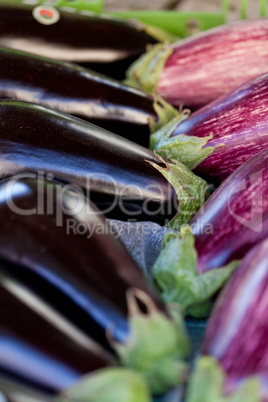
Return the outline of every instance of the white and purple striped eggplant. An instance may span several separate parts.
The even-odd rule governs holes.
[[[207,402],[211,401],[209,394],[214,396],[213,402],[221,401],[230,401],[235,395],[238,401],[268,401],[268,328],[266,314],[268,307],[268,239],[266,239],[256,246],[247,254],[242,263],[222,293],[216,304],[208,325],[202,350],[203,355],[198,361],[189,387],[188,402],[196,401],[196,396]],[[207,387],[200,388],[200,382],[206,383]],[[248,390],[242,399],[241,390]]]
[[[268,23],[267,18],[253,21],[241,21],[215,28],[190,38],[168,45],[157,45],[142,56],[130,67],[127,73],[127,80],[130,85],[144,89],[148,92],[153,92],[160,95],[173,105],[178,106],[182,105],[196,109],[203,106],[234,89],[238,86],[256,76],[267,72],[268,54]]]
[[[268,236],[268,148],[255,156],[238,168],[213,194],[190,223],[191,227],[182,228],[180,235],[173,233],[167,235],[164,239],[164,247],[153,268],[153,273],[155,280],[162,291],[163,299],[169,302],[177,300],[185,309],[187,313],[197,316],[203,316],[207,314],[209,306],[207,301],[211,299],[228,278],[248,251]]]
[[[180,124],[176,118],[166,126],[156,132],[151,138],[150,147],[158,151],[165,150],[171,158],[176,159],[183,163],[190,169],[195,169],[195,173],[216,183],[220,183],[244,162],[268,146],[268,73],[255,78],[244,84],[234,91],[208,105],[185,119]]]

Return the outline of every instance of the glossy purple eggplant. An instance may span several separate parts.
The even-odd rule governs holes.
[[[268,330],[266,315],[268,299],[268,240],[266,239],[254,247],[246,256],[238,269],[225,288],[217,301],[208,325],[202,349],[203,356],[198,363],[199,370],[207,367],[204,372],[195,373],[195,382],[201,373],[206,377],[213,387],[219,387],[218,393],[223,395],[236,393],[241,385],[245,386],[249,379],[255,377],[255,382],[258,378],[258,401],[268,400],[267,384],[268,366],[268,350],[267,346]],[[217,384],[214,380],[217,372],[221,372],[222,382]],[[206,394],[202,397],[206,400]],[[236,400],[245,400],[241,398]]]
[[[170,45],[156,45],[131,66],[127,74],[129,83],[148,92],[156,92],[172,104],[178,106],[182,105],[194,109],[201,107],[231,91],[252,78],[267,72],[268,54],[267,42],[268,38],[268,27],[266,19],[246,21],[240,21],[227,25],[220,26]]]
[[[268,148],[250,159],[242,165],[231,175],[221,185],[211,196],[192,220],[189,227],[182,227],[180,234],[170,233],[165,236],[163,243],[163,249],[154,265],[153,272],[154,278],[162,292],[163,299],[167,302],[177,302],[181,304],[188,314],[199,317],[207,316],[211,308],[211,302],[219,290],[237,267],[241,258],[253,247],[268,236]]]
[[[167,222],[175,216],[174,224],[179,221],[188,221],[200,207],[204,201],[207,190],[206,183],[181,164],[162,161],[150,151],[125,139],[84,121],[34,104],[19,101],[3,100],[0,104],[0,178],[8,177],[23,171],[36,170],[51,174],[56,177],[60,177],[86,190],[91,199],[111,218],[158,221],[163,224]],[[180,206],[178,211],[178,196]]]
[[[112,366],[114,361],[96,344],[88,337],[76,328],[35,294],[8,275],[4,274],[1,268],[0,283],[0,369],[1,375],[49,393],[57,393],[77,382],[81,376],[99,369]]]
[[[141,92],[130,88],[120,83],[78,66],[7,48],[0,48],[0,61],[1,65],[0,78],[0,98],[14,99],[31,102],[52,108],[62,112],[68,113],[97,125],[147,147],[149,143],[149,119],[156,118],[152,99]]]
[[[7,1],[0,4],[1,21],[0,26],[0,45],[29,52],[64,61],[69,61],[81,63],[107,63],[139,56],[145,51],[147,44],[157,42],[151,35],[146,33],[147,27],[139,22],[125,20],[109,16],[103,16],[87,11],[77,11],[69,12],[60,6],[56,8],[49,5],[38,6],[15,4]]]
[[[198,175],[205,178],[210,182],[220,183],[244,162],[268,146],[268,73],[253,79],[229,94],[217,100],[191,115],[179,124],[170,124],[170,129],[162,134],[161,129],[151,137],[151,149],[166,150],[169,156],[179,160],[184,163]],[[193,140],[196,148],[186,149],[187,144],[192,144]]]
[[[2,229],[0,236],[0,270],[7,272],[42,298],[82,331],[107,348],[113,347],[121,358],[122,363],[141,372],[148,380],[154,392],[161,392],[180,382],[182,374],[185,374],[185,364],[179,360],[185,357],[189,350],[187,337],[181,321],[181,329],[171,317],[160,300],[147,283],[142,272],[123,246],[114,236],[100,213],[77,188],[49,181],[17,178],[13,178],[0,184],[1,201],[0,206],[0,222]],[[151,335],[157,340],[155,348],[151,344]],[[167,344],[165,335],[168,330],[170,340]],[[151,352],[149,352],[146,338],[150,344]],[[163,363],[164,369],[159,368],[159,362]],[[166,370],[171,370],[168,377]]]

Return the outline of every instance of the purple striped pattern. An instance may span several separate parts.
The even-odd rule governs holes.
[[[233,260],[242,258],[249,249],[268,236],[268,148],[252,158],[237,169],[214,193],[207,201],[191,222],[192,228],[196,238],[195,244],[198,254],[198,271],[201,273],[211,269],[223,266]]]
[[[157,90],[166,100],[174,105],[178,106],[182,103],[185,107],[198,108],[229,92],[250,79],[268,71],[268,18],[259,20],[238,22],[213,29],[172,45],[174,52],[168,59],[159,79]]]
[[[252,375],[260,375],[262,379],[263,388],[267,388],[268,360],[268,322],[267,318],[268,304],[268,238],[250,251],[244,259],[241,265],[227,285],[217,302],[209,322],[203,346],[203,354],[211,355],[217,359],[225,370],[227,374],[228,378],[226,386],[230,390],[238,381]]]
[[[243,85],[233,92],[207,106],[194,114],[180,124],[173,133],[173,136],[184,134],[201,137],[207,136],[213,133],[213,138],[208,145],[212,146],[223,144],[225,145],[218,148],[201,163],[195,170],[197,174],[219,183],[227,177],[238,167],[244,162],[268,146],[268,73],[254,79]]]

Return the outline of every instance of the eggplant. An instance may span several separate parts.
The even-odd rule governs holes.
[[[81,400],[83,395],[87,395],[88,400],[97,401],[101,387],[103,398],[108,401],[114,400],[116,394],[116,400],[134,402],[134,397],[139,398],[144,402],[149,402],[150,398],[148,388],[142,377],[132,371],[115,367],[113,359],[88,337],[80,331],[34,293],[10,276],[5,274],[1,270],[0,281],[0,334],[0,372],[3,379],[14,384],[12,391],[8,390],[13,400],[17,400],[16,393],[26,389],[26,400],[41,400],[54,396],[60,401]],[[120,393],[118,391],[118,386],[121,379]],[[42,393],[39,399],[38,393]]]
[[[127,73],[127,82],[131,85],[151,93],[156,93],[160,95],[170,103],[176,106],[183,105],[191,109],[197,109],[233,90],[250,79],[267,72],[268,52],[267,44],[268,38],[268,28],[266,19],[240,21],[215,28],[169,45],[156,45],[147,52],[130,67]]]
[[[202,356],[197,363],[195,372],[192,379],[189,394],[189,401],[194,400],[197,391],[196,387],[201,377],[203,381],[212,388],[203,389],[202,400],[209,400],[204,392],[214,392],[214,395],[234,395],[241,391],[239,387],[246,387],[247,392],[251,392],[246,400],[268,401],[267,386],[267,374],[268,370],[267,359],[268,352],[267,345],[268,329],[266,317],[268,282],[268,242],[267,237],[246,254],[241,265],[219,297],[210,319],[208,325],[202,349]],[[213,380],[218,377],[217,383]],[[198,390],[200,397],[200,386]],[[245,400],[241,398],[236,400]]]
[[[158,297],[147,283],[140,269],[106,223],[101,214],[77,188],[56,182],[35,179],[36,174],[28,173],[29,178],[14,177],[0,184],[1,203],[0,208],[0,220],[2,229],[0,236],[0,252],[1,270],[11,275],[23,285],[28,287],[37,294],[84,333],[109,350],[113,349],[119,356],[122,364],[138,371],[148,380],[153,392],[162,392],[182,381],[185,376],[186,364],[181,361],[189,351],[188,341],[183,322],[178,312],[169,313]],[[151,342],[155,339],[155,347]]]
[[[193,170],[198,175],[214,183],[219,184],[244,162],[268,146],[268,108],[267,104],[268,94],[268,74],[264,74],[249,81],[232,92],[208,105],[177,124],[175,119],[166,127],[154,134],[151,138],[151,149],[165,150],[171,158],[177,159]]]
[[[225,282],[239,264],[239,262],[251,248],[268,236],[268,168],[268,148],[250,159],[238,168],[233,174],[229,176],[207,201],[191,221],[189,225],[181,229],[181,234],[173,233],[166,235],[163,242],[164,247],[154,266],[153,271],[155,280],[162,291],[163,297],[166,302],[176,301],[180,303],[190,315],[199,316],[205,316],[209,313],[211,306],[211,299]]]
[[[153,100],[141,92],[130,88],[122,84],[82,67],[11,49],[0,47],[0,56],[1,69],[0,78],[0,98],[20,100],[31,102],[52,108],[62,112],[68,113],[102,127],[142,145],[148,147],[149,143],[149,119],[155,119],[156,115],[153,105]]]
[[[0,281],[0,330],[1,334],[0,341],[0,369],[1,375],[50,394],[55,394],[69,387],[78,381],[83,375],[114,366],[113,359],[94,342],[27,288],[1,270]]]
[[[207,184],[195,175],[183,165],[177,162],[168,162],[158,158],[150,151],[127,140],[81,120],[34,104],[19,101],[4,100],[0,102],[0,179],[25,171],[37,170],[63,179],[76,185],[85,190],[87,194],[108,217],[123,220],[148,220],[175,226],[189,220],[201,206],[208,194]]]
[[[163,32],[149,27],[137,21],[102,15],[82,10],[67,9],[59,6],[57,8],[47,4],[34,6],[23,4],[15,4],[4,0],[0,5],[1,22],[0,27],[0,46],[31,52],[41,56],[50,57],[58,60],[74,62],[81,64],[91,63],[91,66],[108,65],[106,72],[120,76],[123,71],[119,74],[119,69],[126,71],[129,64],[144,52],[148,44],[154,44],[161,39],[165,40],[168,36]],[[118,62],[123,62],[122,68]]]

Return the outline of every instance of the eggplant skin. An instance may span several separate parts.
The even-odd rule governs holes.
[[[170,103],[177,106],[182,105],[195,110],[226,94],[252,78],[267,72],[268,54],[268,29],[267,18],[253,21],[241,21],[215,28],[170,46],[173,52],[169,57],[159,78],[156,91]]]
[[[33,291],[98,343],[110,350],[106,331],[111,330],[117,342],[123,342],[129,337],[128,311],[126,295],[129,290],[134,288],[143,291],[153,302],[160,312],[166,312],[165,307],[147,283],[143,273],[106,223],[102,215],[88,199],[74,187],[55,182],[35,179],[36,175],[31,173],[28,178],[12,178],[0,184],[0,192],[3,196],[0,205],[0,219],[2,230],[0,236],[0,272],[4,270]]]
[[[249,376],[266,374],[267,379],[267,371],[268,367],[267,362],[268,351],[267,346],[268,330],[266,318],[263,316],[267,310],[268,268],[268,241],[265,239],[251,250],[244,259],[241,265],[230,280],[217,301],[208,325],[202,349],[202,354],[211,355],[218,360],[225,371],[227,375],[227,383],[234,386],[240,380]]]
[[[87,337],[70,324],[60,315],[26,287],[23,286],[1,270],[0,285],[0,370],[1,376],[47,393],[57,393],[76,382],[81,376],[99,369],[112,366],[112,361],[91,339]]]
[[[148,119],[156,117],[153,107],[153,100],[140,92],[130,88],[120,83],[78,66],[7,48],[0,48],[0,61],[1,65],[0,80],[0,98],[20,100],[31,102],[52,108],[62,112],[68,113],[102,127],[142,145],[148,147],[149,141],[149,128]]]
[[[207,146],[214,146],[218,147],[193,171],[198,175],[205,178],[210,181],[219,184],[240,166],[244,162],[268,146],[268,74],[264,74],[251,80],[244,84],[233,92],[219,99],[196,112],[180,124],[179,124],[171,136],[174,137],[184,134],[191,136],[204,137],[213,134],[213,139],[209,141]]]
[[[214,268],[218,268],[223,266],[234,260],[241,259],[253,247],[268,236],[268,148],[250,159],[242,165],[231,175],[222,184],[211,196],[190,223],[195,237],[195,245],[198,255],[198,272],[201,273]]]
[[[109,217],[124,220],[146,220],[155,221],[163,224],[174,216],[177,210],[177,197],[173,188],[163,176],[153,167],[147,161],[153,162],[160,165],[159,160],[152,152],[121,137],[72,116],[30,103],[8,100],[1,100],[0,105],[0,178],[5,178],[24,171],[39,171],[59,177],[80,187],[104,210]]]
[[[153,38],[144,32],[144,27],[141,23],[135,22],[129,22],[118,18],[104,17],[88,12],[71,12],[64,11],[59,8],[60,18],[55,24],[49,25],[44,25],[39,22],[32,16],[33,6],[12,4],[5,2],[0,4],[0,12],[1,16],[0,27],[0,45],[37,54],[43,56],[65,61],[70,61],[80,63],[108,63],[126,59],[132,57],[137,57],[145,51],[147,44],[157,42]]]

